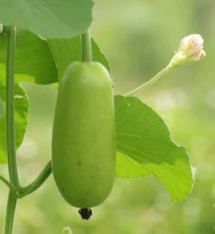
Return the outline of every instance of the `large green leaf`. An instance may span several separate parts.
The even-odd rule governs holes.
[[[81,51],[80,36],[77,36],[70,39],[51,39],[47,41],[43,40],[37,36],[27,31],[23,30],[18,30],[16,42],[15,57],[15,82],[28,82],[40,84],[49,84],[58,82],[58,77],[61,77],[64,71],[68,64],[74,61],[81,61]],[[105,57],[102,53],[94,40],[92,38],[92,48],[93,60],[101,63],[110,71],[109,64]],[[0,37],[0,63],[6,63],[6,38],[3,34]]]
[[[79,36],[68,39],[51,39],[47,40],[49,46],[54,58],[59,75],[59,77],[61,77],[64,71],[69,64],[74,61],[80,61],[81,59],[81,51],[80,36]],[[96,61],[101,63],[110,71],[109,63],[108,62],[104,55],[103,55],[95,41],[92,38],[92,57],[93,61]]]
[[[117,176],[127,178],[132,178],[152,174],[158,178],[165,186],[171,196],[171,200],[184,200],[191,190],[194,178],[193,179],[192,171],[186,150],[182,147],[177,146],[171,141],[168,129],[162,119],[149,107],[135,97],[131,97],[115,96],[116,127],[117,157],[119,157],[117,167]]]
[[[0,23],[7,25],[15,25],[22,28],[27,29],[32,32],[45,38],[65,38],[72,37],[79,34],[87,29],[92,21],[92,10],[93,4],[92,0],[26,0],[1,0],[0,7]]]
[[[18,148],[22,142],[26,129],[28,122],[28,112],[29,102],[27,97],[23,89],[17,84],[15,86],[15,122],[16,142],[16,148]],[[2,118],[0,118],[0,163],[7,163],[6,142],[6,128],[5,126],[6,122],[6,118],[5,113]],[[3,68],[4,68],[2,64],[0,64],[0,96],[2,100],[4,109],[4,114],[5,112],[6,102],[6,90],[5,73]]]
[[[48,84],[57,82],[58,78],[57,71],[53,58],[46,41],[42,40],[37,36],[27,31],[23,30],[18,30],[16,39],[15,58],[15,82],[29,82],[41,84]],[[6,63],[6,35],[0,35],[0,63]],[[1,68],[4,69],[6,68]]]

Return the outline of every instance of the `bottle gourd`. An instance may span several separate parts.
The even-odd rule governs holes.
[[[59,88],[55,112],[53,129],[52,144],[52,165],[54,178],[59,191],[65,200],[73,206],[81,208],[88,208],[96,206],[103,202],[109,195],[113,186],[115,171],[115,133],[114,114],[113,91],[112,80],[107,70],[99,63],[93,62],[88,64],[80,62],[73,62],[67,67],[63,76],[59,83]]]

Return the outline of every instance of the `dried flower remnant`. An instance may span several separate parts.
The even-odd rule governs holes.
[[[182,39],[178,50],[177,51],[175,55],[170,62],[169,66],[170,68],[174,68],[184,64],[198,61],[206,56],[206,54],[204,50],[203,49],[203,44],[204,40],[201,35],[197,34],[192,34]]]

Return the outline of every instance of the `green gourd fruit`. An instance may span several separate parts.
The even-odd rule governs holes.
[[[108,72],[100,63],[94,62],[88,64],[80,62],[73,62],[67,67],[63,76],[59,83],[59,88],[55,112],[53,129],[52,144],[52,165],[54,178],[59,191],[65,200],[73,206],[81,208],[88,208],[96,206],[102,203],[108,196],[112,190],[115,174],[115,128],[114,113],[113,90],[112,80]]]

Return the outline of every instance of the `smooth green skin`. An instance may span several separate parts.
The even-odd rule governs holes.
[[[61,194],[67,202],[73,206],[81,208],[89,208],[101,204],[108,196],[112,190],[115,174],[115,134],[114,111],[112,80],[107,70],[100,63],[93,63],[87,64],[79,62],[74,62],[68,66],[60,82],[54,120],[52,144],[52,163],[54,179]]]

